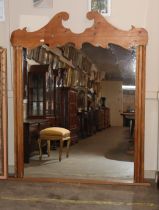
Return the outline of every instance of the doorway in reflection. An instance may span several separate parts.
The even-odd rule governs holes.
[[[51,49],[46,44],[34,49],[23,49],[23,73],[24,87],[23,91],[24,119],[24,150],[25,176],[86,179],[113,180],[128,180],[133,181],[134,169],[133,159],[134,155],[134,138],[135,116],[135,88],[136,54],[135,49],[128,50],[111,43],[108,48],[95,47],[88,43],[84,43],[81,50],[77,50],[71,42],[64,46]],[[47,145],[43,144],[43,155],[42,160],[39,160],[38,136],[40,131],[46,128],[53,127],[63,127],[71,131],[71,138],[70,157],[66,160],[65,153],[65,144],[63,158],[61,162],[58,161],[58,154],[59,142],[53,141],[51,145],[51,156],[47,157]]]

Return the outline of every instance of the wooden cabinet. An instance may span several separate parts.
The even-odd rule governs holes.
[[[38,151],[38,142],[37,142],[40,130],[41,130],[47,127],[50,127],[50,122],[49,120],[41,119],[33,119],[31,120],[25,120],[23,124],[24,134],[24,163],[29,163],[30,156],[32,156],[37,149]]]
[[[105,112],[104,114],[104,109],[100,109],[98,110],[97,111],[97,130],[101,130],[104,129],[104,116]]]
[[[109,108],[105,107],[100,108],[102,109],[97,110],[97,130],[101,130],[109,127],[110,125],[110,112]]]
[[[28,73],[28,118],[44,118],[48,116],[53,116],[54,112],[54,97],[53,84],[54,86],[53,78],[53,74],[49,70],[49,66],[47,65],[33,65],[30,67],[30,71]]]
[[[77,142],[77,130],[78,126],[77,109],[77,92],[75,89],[68,87],[64,87],[62,82],[58,85],[59,81],[58,76],[61,69],[49,70],[49,65],[32,65],[28,74],[28,119],[40,119],[45,118],[49,119],[56,118],[56,123],[53,125],[66,128],[70,130],[72,138],[72,143]]]
[[[79,126],[79,137],[81,138],[85,138],[94,134],[95,132],[96,134],[97,126],[97,121],[96,114],[96,110],[91,110],[89,111],[82,111],[78,113],[80,125]]]
[[[77,92],[75,89],[67,87],[60,87],[56,88],[56,115],[58,123],[58,125],[65,128],[70,130],[71,132],[72,143],[76,143],[78,138],[77,131],[78,133],[78,125],[77,106]]]
[[[104,110],[105,114],[104,115],[104,127],[106,128],[110,127],[110,110],[107,106]]]
[[[28,78],[27,87],[27,93],[26,95],[28,100],[27,107],[27,118],[28,119],[24,120],[23,126],[24,136],[24,163],[29,163],[29,159],[35,152],[38,148],[37,140],[39,135],[40,130],[41,130],[47,127],[56,126],[55,111],[54,106],[55,102],[54,97],[54,77],[53,72],[49,70],[49,65],[32,65],[29,70],[27,78]]]

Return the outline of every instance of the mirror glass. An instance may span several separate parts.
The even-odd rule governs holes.
[[[43,45],[33,49],[23,49],[23,83],[24,137],[24,150],[25,176],[34,177],[45,177],[66,178],[108,180],[133,180],[134,172],[134,138],[135,116],[135,89],[136,67],[136,50],[133,48],[128,50],[113,44],[109,44],[108,48],[95,47],[88,43],[84,43],[81,49],[76,49],[73,43],[69,43],[64,46],[59,46],[55,48],[51,48],[47,45]],[[48,148],[47,141],[43,140],[41,145],[42,149],[42,160],[39,159],[39,149],[38,140],[40,131],[49,127],[62,127],[71,131],[71,137],[70,156],[66,158],[66,151],[67,145],[64,143],[62,159],[60,163],[58,158],[60,145],[58,140],[51,141],[51,154],[48,158]]]

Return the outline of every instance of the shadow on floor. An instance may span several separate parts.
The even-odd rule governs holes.
[[[134,162],[134,154],[127,152],[129,151],[130,143],[129,141],[129,143],[121,142],[121,143],[117,145],[117,147],[112,149],[112,150],[107,151],[107,153],[105,155],[106,158],[108,159],[122,161]]]
[[[134,162],[134,141],[133,137],[130,136],[130,132],[129,129],[125,128],[123,130],[123,135],[122,133],[123,137],[118,141],[116,141],[116,144],[114,148],[113,146],[113,148],[106,151],[105,157],[108,159],[120,161]]]

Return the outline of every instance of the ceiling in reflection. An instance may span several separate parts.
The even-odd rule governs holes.
[[[82,47],[82,50],[90,59],[96,66],[98,70],[104,72],[105,78],[107,80],[118,80],[123,81],[123,84],[132,85],[136,84],[135,83],[135,76],[136,62],[136,58],[135,49],[132,49],[128,50],[116,45],[110,44],[108,48],[96,47],[88,43],[84,43]]]

